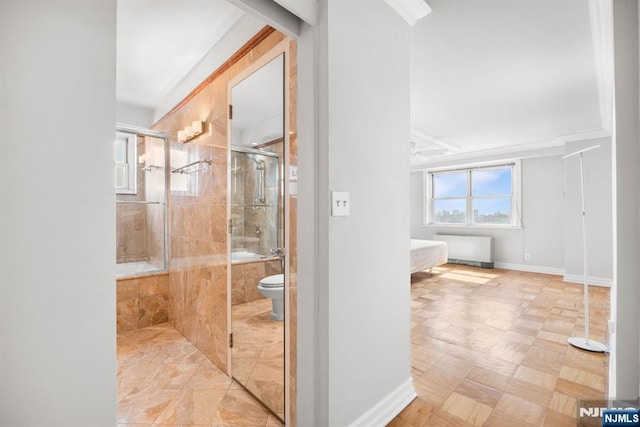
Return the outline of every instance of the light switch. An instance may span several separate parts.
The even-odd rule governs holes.
[[[331,195],[332,203],[332,207],[331,212],[332,216],[349,216],[350,210],[349,192],[332,191]]]

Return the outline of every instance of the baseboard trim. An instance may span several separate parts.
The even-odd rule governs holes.
[[[561,268],[557,268],[541,266],[536,266],[524,264],[519,264],[495,262],[494,267],[499,269],[514,270],[528,272],[547,274],[558,275],[563,276],[563,282],[582,284],[584,279],[582,275],[569,274],[565,274],[565,270]],[[613,282],[611,278],[606,278],[589,276],[589,285],[594,286],[607,287],[611,287]]]
[[[404,409],[417,396],[413,384],[413,379],[409,378],[401,385],[386,396],[375,405],[353,422],[349,427],[384,427]]]
[[[589,285],[593,286],[606,287],[611,287],[613,282],[611,278],[606,278],[589,276],[588,279]],[[565,274],[563,280],[564,282],[584,284],[584,276],[582,275]]]
[[[494,264],[495,268],[510,270],[514,270],[528,272],[556,275],[564,275],[565,271],[564,269],[551,267],[539,266],[524,264],[517,264],[509,263],[495,262]]]

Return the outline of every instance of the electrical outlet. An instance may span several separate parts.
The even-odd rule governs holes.
[[[529,253],[525,253],[524,256],[524,261],[531,261],[531,254]]]
[[[331,196],[331,215],[335,217],[336,216],[350,216],[350,209],[349,192],[344,192],[332,191]]]

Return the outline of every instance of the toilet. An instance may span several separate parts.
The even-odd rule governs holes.
[[[277,274],[275,275],[267,276],[260,281],[257,287],[260,294],[267,298],[271,298],[272,302],[272,306],[271,319],[277,321],[284,321],[284,274]]]

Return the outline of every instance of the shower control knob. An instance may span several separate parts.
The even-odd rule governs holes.
[[[270,249],[269,252],[272,255],[276,255],[281,256],[285,255],[285,248],[272,248],[274,249]]]

